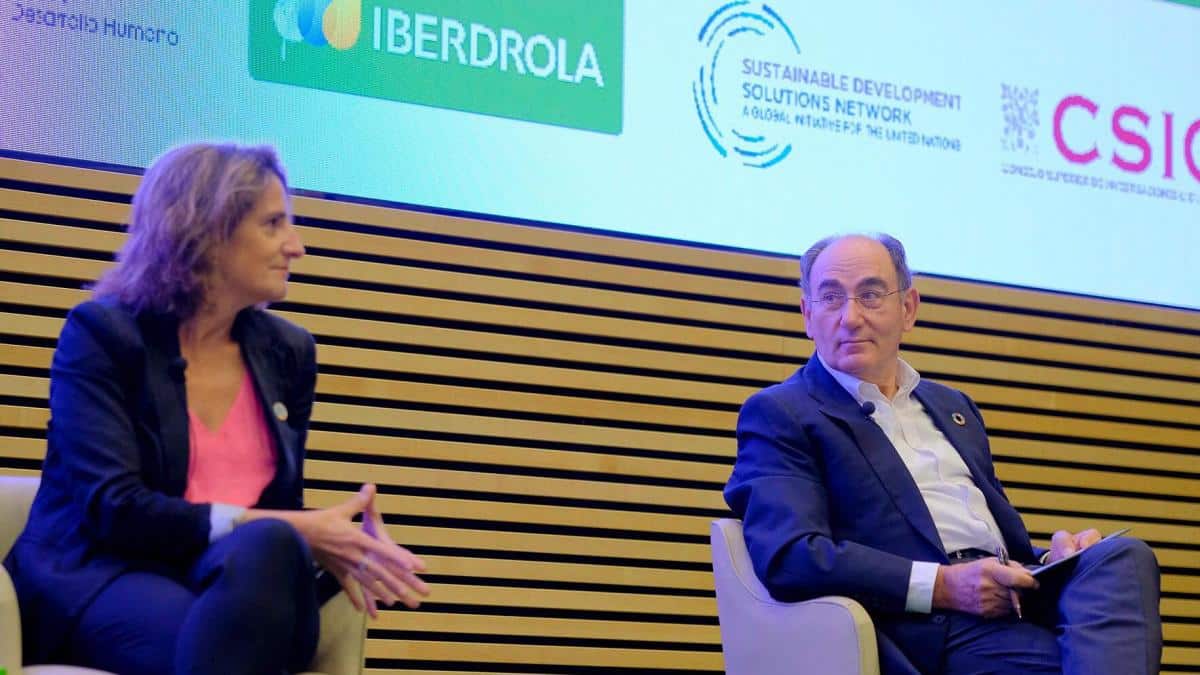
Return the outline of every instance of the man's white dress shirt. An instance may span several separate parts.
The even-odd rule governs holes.
[[[871,417],[887,436],[911,474],[931,514],[945,551],[950,552],[971,548],[992,551],[1003,545],[1003,539],[982,493],[974,483],[965,462],[912,393],[920,381],[920,375],[905,361],[899,359],[898,390],[890,400],[885,397],[878,386],[832,368],[818,355],[821,364],[860,405],[870,400],[876,408]],[[907,612],[931,612],[934,585],[939,563],[913,561],[906,603]]]

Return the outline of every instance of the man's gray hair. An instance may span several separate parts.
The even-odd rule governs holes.
[[[826,237],[813,244],[801,257],[801,277],[800,284],[807,298],[811,287],[811,270],[820,254],[830,245],[842,239],[850,237],[863,237],[877,241],[887,250],[894,266],[901,290],[906,290],[912,286],[912,275],[907,263],[906,254],[903,244],[896,238],[884,233],[874,233],[872,234],[843,234]]]

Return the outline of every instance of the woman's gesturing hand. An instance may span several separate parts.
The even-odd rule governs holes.
[[[296,513],[292,522],[310,546],[316,561],[337,578],[353,604],[360,611],[367,611],[374,619],[377,615],[376,600],[392,605],[399,600],[412,609],[420,605],[421,598],[429,594],[428,586],[415,574],[425,569],[424,562],[405,548],[395,544],[387,533],[381,516],[374,503],[377,488],[372,484],[365,484],[356,495],[341,504],[325,509]],[[365,513],[361,528],[351,520],[359,513]]]

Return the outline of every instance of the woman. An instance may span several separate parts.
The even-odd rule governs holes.
[[[338,507],[302,512],[302,462],[316,379],[315,344],[309,332],[262,310],[266,303],[284,299],[290,264],[305,252],[291,218],[284,172],[271,148],[196,143],[168,151],[149,168],[134,198],[129,236],[115,267],[95,285],[93,300],[75,307],[65,322],[51,366],[50,425],[41,485],[25,529],[6,562],[18,590],[27,661],[62,660],[124,674],[203,673],[276,673],[306,670],[317,644],[318,598],[313,562],[335,577],[357,608],[375,614],[376,600],[415,607],[428,588],[416,575],[424,563],[388,538],[369,485]],[[364,511],[361,528],[350,519]]]

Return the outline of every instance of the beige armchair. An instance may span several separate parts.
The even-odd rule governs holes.
[[[794,675],[802,672],[821,673],[825,675],[879,675],[878,653],[873,623],[862,606],[850,598],[830,596],[789,604],[774,600],[756,577],[744,541],[741,522],[733,519],[714,520],[711,527],[711,542],[721,638],[727,675]]]
[[[320,638],[312,669],[317,672],[305,675],[361,675],[363,670],[364,642],[366,631],[365,616],[355,610],[343,592],[322,606]],[[0,669],[7,669],[7,675],[112,675],[103,671],[66,666],[51,665],[21,666],[21,633],[17,600],[11,581],[5,569],[0,566]],[[25,524],[39,481],[37,477],[14,477],[0,476],[0,559],[5,557]]]

